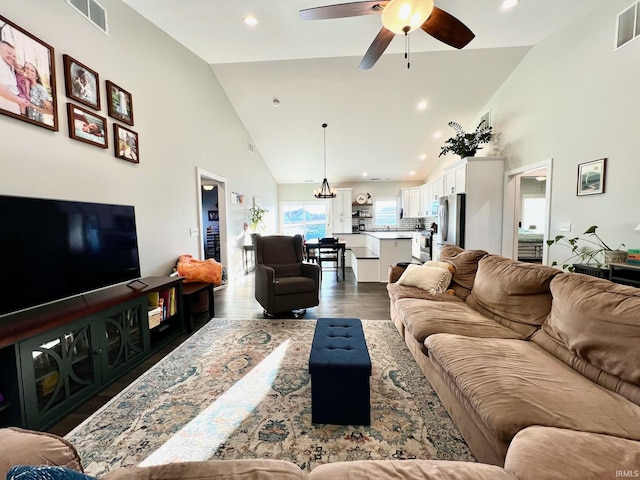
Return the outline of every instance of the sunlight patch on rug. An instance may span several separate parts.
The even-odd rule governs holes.
[[[211,458],[220,445],[224,443],[231,435],[267,396],[271,389],[281,365],[290,342],[289,338],[278,347],[210,406],[197,416],[146,459],[138,465],[142,467],[174,462],[195,461],[202,461]]]

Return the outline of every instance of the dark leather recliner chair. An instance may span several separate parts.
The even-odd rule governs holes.
[[[307,308],[319,305],[320,266],[316,264],[303,263],[303,247],[301,235],[289,236],[264,236],[257,235],[255,239],[256,257],[255,282],[255,298],[263,308],[266,316],[274,316],[279,313],[294,312],[295,316],[300,316]]]

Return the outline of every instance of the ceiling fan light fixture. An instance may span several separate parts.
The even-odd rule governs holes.
[[[400,34],[409,33],[419,28],[428,19],[434,9],[433,0],[391,0],[384,8],[381,17],[382,23],[385,28],[396,34]]]

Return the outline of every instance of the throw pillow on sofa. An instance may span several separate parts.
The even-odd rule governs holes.
[[[397,282],[402,285],[416,287],[427,291],[431,294],[440,294],[445,292],[451,281],[452,276],[451,272],[447,269],[439,267],[424,266],[409,264]]]
[[[97,480],[96,478],[66,467],[58,466],[14,466],[9,469],[6,480]]]

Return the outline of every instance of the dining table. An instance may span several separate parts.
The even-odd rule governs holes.
[[[304,245],[306,257],[308,259],[312,257],[312,252],[321,248],[324,250],[332,250],[336,252],[340,261],[342,273],[342,279],[345,280],[345,266],[346,246],[346,242],[338,240],[336,243],[324,243],[318,238],[313,239],[306,240]],[[337,268],[338,272],[341,269]]]

